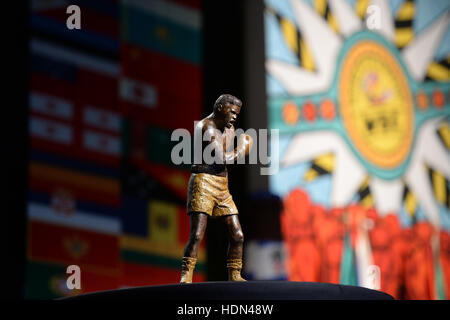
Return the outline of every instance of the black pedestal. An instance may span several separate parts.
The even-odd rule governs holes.
[[[280,281],[263,281],[229,282],[226,281],[222,282],[204,282],[188,284],[176,284],[142,287],[129,288],[84,294],[64,299],[67,300],[167,300],[260,300],[391,300],[393,297],[385,293],[360,287],[324,283],[302,282]]]

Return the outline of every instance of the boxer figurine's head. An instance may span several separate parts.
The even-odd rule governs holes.
[[[242,105],[241,100],[234,96],[229,94],[223,94],[217,99],[215,103],[213,112],[215,117],[223,123],[224,127],[231,128],[236,120],[240,112]]]

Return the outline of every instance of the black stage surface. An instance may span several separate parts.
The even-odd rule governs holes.
[[[324,283],[302,282],[280,281],[259,281],[233,282],[223,281],[221,282],[203,282],[188,284],[176,284],[118,289],[119,290],[104,291],[79,295],[62,299],[63,300],[164,300],[192,300],[190,301],[199,300],[392,300],[393,297],[385,293],[360,287]]]

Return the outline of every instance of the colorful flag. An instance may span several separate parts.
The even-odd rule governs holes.
[[[83,121],[85,125],[94,128],[107,130],[113,132],[119,133],[121,129],[121,116],[116,112],[112,112],[108,110],[97,108],[89,105],[84,107],[83,114]]]
[[[129,157],[130,164],[144,171],[152,178],[156,180],[166,188],[173,192],[179,198],[185,201],[187,193],[187,187],[190,176],[189,170],[190,164],[174,165],[171,158],[172,149],[179,141],[171,141],[171,130],[154,127],[150,127],[141,122],[127,121],[124,127],[123,138],[123,151],[125,156]]]
[[[109,155],[120,157],[120,140],[118,137],[98,132],[91,130],[85,130],[83,133],[83,140],[82,144],[84,148],[91,151]]]
[[[76,44],[85,46],[90,49],[96,50],[100,50],[106,54],[118,55],[118,34],[119,30],[117,17],[118,13],[118,4],[113,2],[103,1],[102,5],[90,5],[91,1],[77,1],[76,5],[80,8],[80,19],[81,28],[76,30],[71,30],[67,28],[66,22],[70,15],[66,11],[69,5],[74,4],[63,1],[51,2],[42,0],[34,0],[31,7],[30,24],[32,30],[48,36],[69,41]]]
[[[37,91],[32,91],[30,94],[30,100],[29,104],[30,108],[30,111],[62,119],[69,120],[73,119],[74,107],[72,102],[66,99],[60,98],[56,96],[52,95],[48,95]]]
[[[120,185],[119,181],[113,178],[86,173],[78,171],[36,162],[30,162],[29,167],[29,189],[34,191],[51,193],[61,189],[68,190],[75,198],[101,204],[116,206],[120,203]]]
[[[88,267],[112,270],[119,268],[119,238],[115,235],[108,234],[89,231],[77,228],[63,226],[31,219],[28,223],[28,258],[32,260],[42,261],[66,264],[78,264],[81,268]]]
[[[189,62],[194,64],[198,64],[202,62],[201,45],[201,15],[200,11],[169,1],[154,0],[148,1],[129,0],[124,2],[121,8],[121,13],[123,21],[121,32],[123,38],[127,41]]]
[[[143,170],[171,191],[180,199],[184,201],[186,200],[189,180],[190,178],[190,174],[188,171],[175,168],[165,165],[155,164],[140,160],[136,159],[132,161],[135,165]]]
[[[152,125],[171,129],[184,128],[193,131],[194,121],[200,119],[202,107],[202,68],[164,55],[150,49],[142,48],[128,43],[121,46],[121,55],[123,75],[120,106],[123,114],[135,121],[143,121]]]
[[[149,125],[148,129],[147,150],[147,158],[149,162],[167,165],[170,166],[178,166],[173,164],[171,157],[171,152],[173,148],[179,141],[171,141],[172,130],[150,126]]]
[[[160,243],[176,245],[178,244],[177,233],[179,227],[177,219],[178,217],[178,210],[177,206],[171,204],[158,201],[152,201],[149,205],[148,212],[149,210],[149,229],[150,239],[156,243]]]
[[[36,149],[67,155],[81,159],[118,167],[120,160],[121,144],[120,140],[121,126],[121,117],[118,111],[118,98],[116,94],[118,86],[117,77],[119,73],[117,63],[94,55],[68,49],[50,42],[34,39],[30,42],[32,55],[36,57],[33,62],[33,71],[30,86],[33,90],[30,100],[31,109],[33,116],[30,120],[31,146]],[[39,63],[43,58],[45,63],[40,67]]]
[[[172,269],[131,262],[123,262],[123,273],[120,281],[122,287],[146,286],[151,285],[158,285],[178,283],[180,279],[180,269]],[[193,277],[193,282],[202,282],[207,280],[204,271],[200,272],[195,269]]]
[[[26,268],[26,273],[27,285],[25,291],[25,299],[52,299],[66,297],[91,292],[106,290],[112,290],[119,287],[119,281],[121,274],[115,271],[109,272],[84,267],[80,269],[80,279],[81,289],[69,289],[67,285],[67,280],[70,275],[66,273],[68,265],[62,264],[38,262],[39,261],[29,261]]]
[[[40,117],[35,116],[31,116],[29,123],[29,131],[31,136],[35,138],[45,140],[50,142],[57,143],[67,146],[71,146],[74,142],[74,137],[73,128],[69,125]]]
[[[124,207],[122,217],[123,233],[121,240],[122,259],[139,263],[150,264],[169,267],[170,268],[178,268],[189,234],[189,219],[184,206],[177,205],[164,201],[153,199],[150,200],[144,208],[142,200],[127,198],[123,203]],[[200,247],[199,260],[200,269],[204,268],[203,264],[205,260],[205,249],[203,241]]]
[[[130,102],[137,105],[142,106],[149,108],[155,108],[158,103],[158,98],[156,89],[153,85],[136,80],[124,77],[120,81],[120,97],[125,101]]]
[[[56,167],[64,168],[69,170],[78,171],[88,174],[92,174],[96,176],[102,176],[106,178],[120,180],[120,172],[119,168],[115,168],[90,162],[80,161],[71,157],[66,156],[61,154],[50,153],[43,151],[34,149],[30,149],[28,155],[30,162],[36,163],[40,163]]]
[[[184,205],[185,201],[179,196],[175,194],[166,186],[159,181],[153,176],[149,174],[146,170],[141,168],[137,165],[128,161],[123,161],[121,171],[122,175],[121,188],[123,196],[147,200],[151,197],[167,201],[168,202],[176,203]]]
[[[55,191],[51,194],[34,192],[29,192],[28,213],[28,219],[52,224],[76,228],[90,231],[118,236],[121,232],[120,217],[120,213],[119,209],[111,206],[101,206],[87,202],[81,202],[75,198],[68,190],[60,189]]]
[[[134,45],[130,43],[123,43],[121,46],[121,57],[123,72],[129,77],[148,82],[155,86],[160,94],[167,93],[174,95],[189,101],[201,102],[202,94],[202,67],[188,63],[184,61],[170,57],[153,50]]]
[[[139,160],[146,160],[151,163],[161,164],[186,170],[190,170],[190,164],[174,164],[172,160],[172,151],[175,146],[181,142],[178,140],[172,141],[172,135],[173,131],[169,129],[147,125],[144,123],[136,121],[127,121],[124,126],[123,137],[123,148],[125,156]],[[189,138],[189,143],[187,152],[191,154],[190,160],[192,160],[193,144],[193,140]]]
[[[117,82],[117,78],[120,70],[116,60],[92,53],[87,53],[80,50],[70,49],[61,45],[48,41],[36,38],[32,38],[30,42],[30,49],[32,56],[32,71],[38,71],[45,75],[50,75],[55,68],[61,70],[60,74],[65,74],[67,79],[73,80],[74,77],[83,89],[83,94],[86,89],[101,91],[105,91],[105,84],[109,86]],[[104,92],[108,95],[102,98],[107,98],[112,95],[112,92]],[[102,79],[106,82],[97,82]],[[94,88],[91,87],[94,83]]]

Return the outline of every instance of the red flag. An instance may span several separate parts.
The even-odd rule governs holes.
[[[123,44],[121,50],[123,73],[124,77],[121,81],[122,92],[120,105],[124,113],[134,119],[143,120],[150,124],[173,129],[185,128],[193,132],[193,122],[201,118],[202,102],[202,68],[164,55],[156,52],[129,44]]]
[[[115,236],[73,228],[33,221],[29,221],[28,225],[29,231],[29,244],[28,255],[30,259],[42,261],[64,263],[68,265],[75,264],[81,268],[88,267],[100,267],[108,269],[119,269],[119,238]]]
[[[160,182],[166,187],[172,191],[183,200],[186,200],[187,198],[188,183],[190,178],[190,172],[187,171],[169,167],[169,166],[157,164],[151,164],[143,160],[133,159],[133,163],[145,171],[150,175]]]
[[[160,267],[138,264],[134,263],[124,262],[123,265],[123,272],[121,280],[121,286],[138,286],[157,285],[178,283],[180,279],[180,270]],[[206,281],[206,276],[202,273],[194,272],[193,282],[199,282]]]

